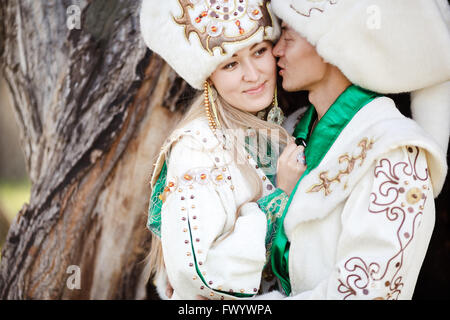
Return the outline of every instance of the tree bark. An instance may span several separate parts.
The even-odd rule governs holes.
[[[179,117],[186,98],[193,92],[160,58],[149,51],[141,40],[138,21],[140,1],[117,0],[101,1],[78,1],[82,29],[68,29],[67,19],[71,17],[67,10],[74,1],[2,0],[0,11],[1,66],[13,96],[15,110],[21,131],[21,140],[32,185],[30,202],[19,213],[10,228],[2,254],[0,269],[0,299],[146,299],[146,285],[142,278],[143,260],[148,252],[150,241],[149,233],[145,227],[150,189],[149,179],[155,157],[163,140]],[[80,286],[74,289],[67,282],[72,275],[70,265],[79,268]]]
[[[1,249],[3,245],[6,238],[9,227],[9,221],[2,209],[1,202],[0,205],[0,247]]]

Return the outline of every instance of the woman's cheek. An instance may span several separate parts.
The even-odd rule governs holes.
[[[271,77],[275,78],[276,76],[277,71],[276,66],[276,61],[272,54],[268,52],[264,58],[265,59],[261,59],[259,65],[260,63],[260,69],[266,76],[267,77]]]

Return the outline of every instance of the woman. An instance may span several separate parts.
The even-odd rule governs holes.
[[[156,273],[158,293],[166,299],[166,278],[174,288],[172,299],[194,299],[199,296],[215,299],[232,299],[253,297],[259,290],[262,271],[266,261],[266,246],[270,250],[271,231],[277,217],[279,195],[290,190],[283,188],[283,179],[278,176],[279,188],[275,189],[273,171],[275,161],[267,161],[266,148],[257,148],[251,143],[256,139],[268,148],[269,155],[276,156],[278,148],[289,142],[289,134],[279,126],[282,116],[276,100],[276,62],[271,52],[272,43],[279,36],[279,27],[271,15],[268,1],[241,1],[234,3],[226,1],[163,1],[145,0],[142,5],[141,24],[143,37],[150,49],[159,54],[193,87],[204,90],[203,95],[196,99],[186,115],[165,143],[158,158],[152,179],[152,196],[149,211],[148,227],[154,233],[150,261],[152,274]],[[264,121],[256,116],[266,109],[270,121]],[[296,148],[292,141],[289,146],[295,158],[302,148]],[[297,163],[298,171],[304,170],[303,164]],[[249,135],[244,129],[253,128]],[[268,221],[269,231],[266,237]]]

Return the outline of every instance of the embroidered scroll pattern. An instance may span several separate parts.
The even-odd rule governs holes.
[[[310,18],[313,10],[319,11],[320,13],[324,12],[326,4],[333,5],[337,4],[338,0],[306,0],[308,1],[303,1],[297,5],[297,7],[291,4],[290,7],[293,10],[298,14]]]
[[[345,274],[341,274],[345,280],[339,280],[338,292],[344,295],[344,299],[361,294],[369,296],[370,290],[377,289],[377,292],[386,292],[384,296],[378,296],[373,299],[380,300],[393,300],[398,298],[404,285],[401,269],[404,263],[404,253],[414,237],[415,232],[420,225],[424,207],[427,197],[425,192],[429,190],[428,169],[419,169],[415,166],[421,150],[416,147],[407,147],[408,162],[399,162],[393,163],[388,159],[382,158],[374,170],[375,181],[379,180],[378,191],[372,192],[368,211],[372,214],[385,216],[387,227],[396,228],[395,235],[398,242],[398,250],[385,262],[375,261],[369,262],[361,257],[352,257],[344,263]]]
[[[244,41],[250,38],[254,35],[262,28],[269,26],[273,27],[273,20],[267,8],[268,2],[265,0],[178,0],[182,10],[182,16],[173,18],[176,23],[185,27],[185,35],[188,40],[191,33],[197,34],[203,48],[212,55],[215,48],[219,48],[222,54],[225,55],[226,51],[224,47],[224,43],[235,43]]]
[[[266,196],[258,200],[257,202],[262,211],[266,214],[267,222],[267,231],[265,240],[266,248],[266,264],[269,264],[271,253],[273,241],[275,238],[276,233],[280,225],[280,218],[281,218],[289,199],[288,195],[280,189],[276,189],[273,193]]]
[[[334,182],[340,183],[342,178],[343,177],[350,174],[353,170],[358,160],[361,167],[366,157],[367,153],[373,146],[373,141],[367,138],[365,138],[359,142],[358,145],[361,149],[360,153],[356,156],[351,156],[347,154],[340,156],[338,160],[340,164],[347,163],[347,165],[345,169],[339,171],[334,177],[330,178],[328,176],[328,171],[324,171],[319,174],[319,180],[322,182],[314,185],[307,190],[308,193],[324,191],[325,197],[332,193],[331,186]]]

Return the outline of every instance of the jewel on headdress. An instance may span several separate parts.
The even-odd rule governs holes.
[[[263,16],[261,10],[257,7],[249,7],[248,10],[248,16],[253,20],[260,20]]]
[[[207,32],[211,37],[215,37],[219,36],[222,32],[223,30],[223,26],[219,23],[215,21],[211,21],[207,27]]]
[[[245,31],[241,26],[240,20],[237,20],[235,23],[236,25],[239,29],[239,32],[242,36],[245,32]]]

